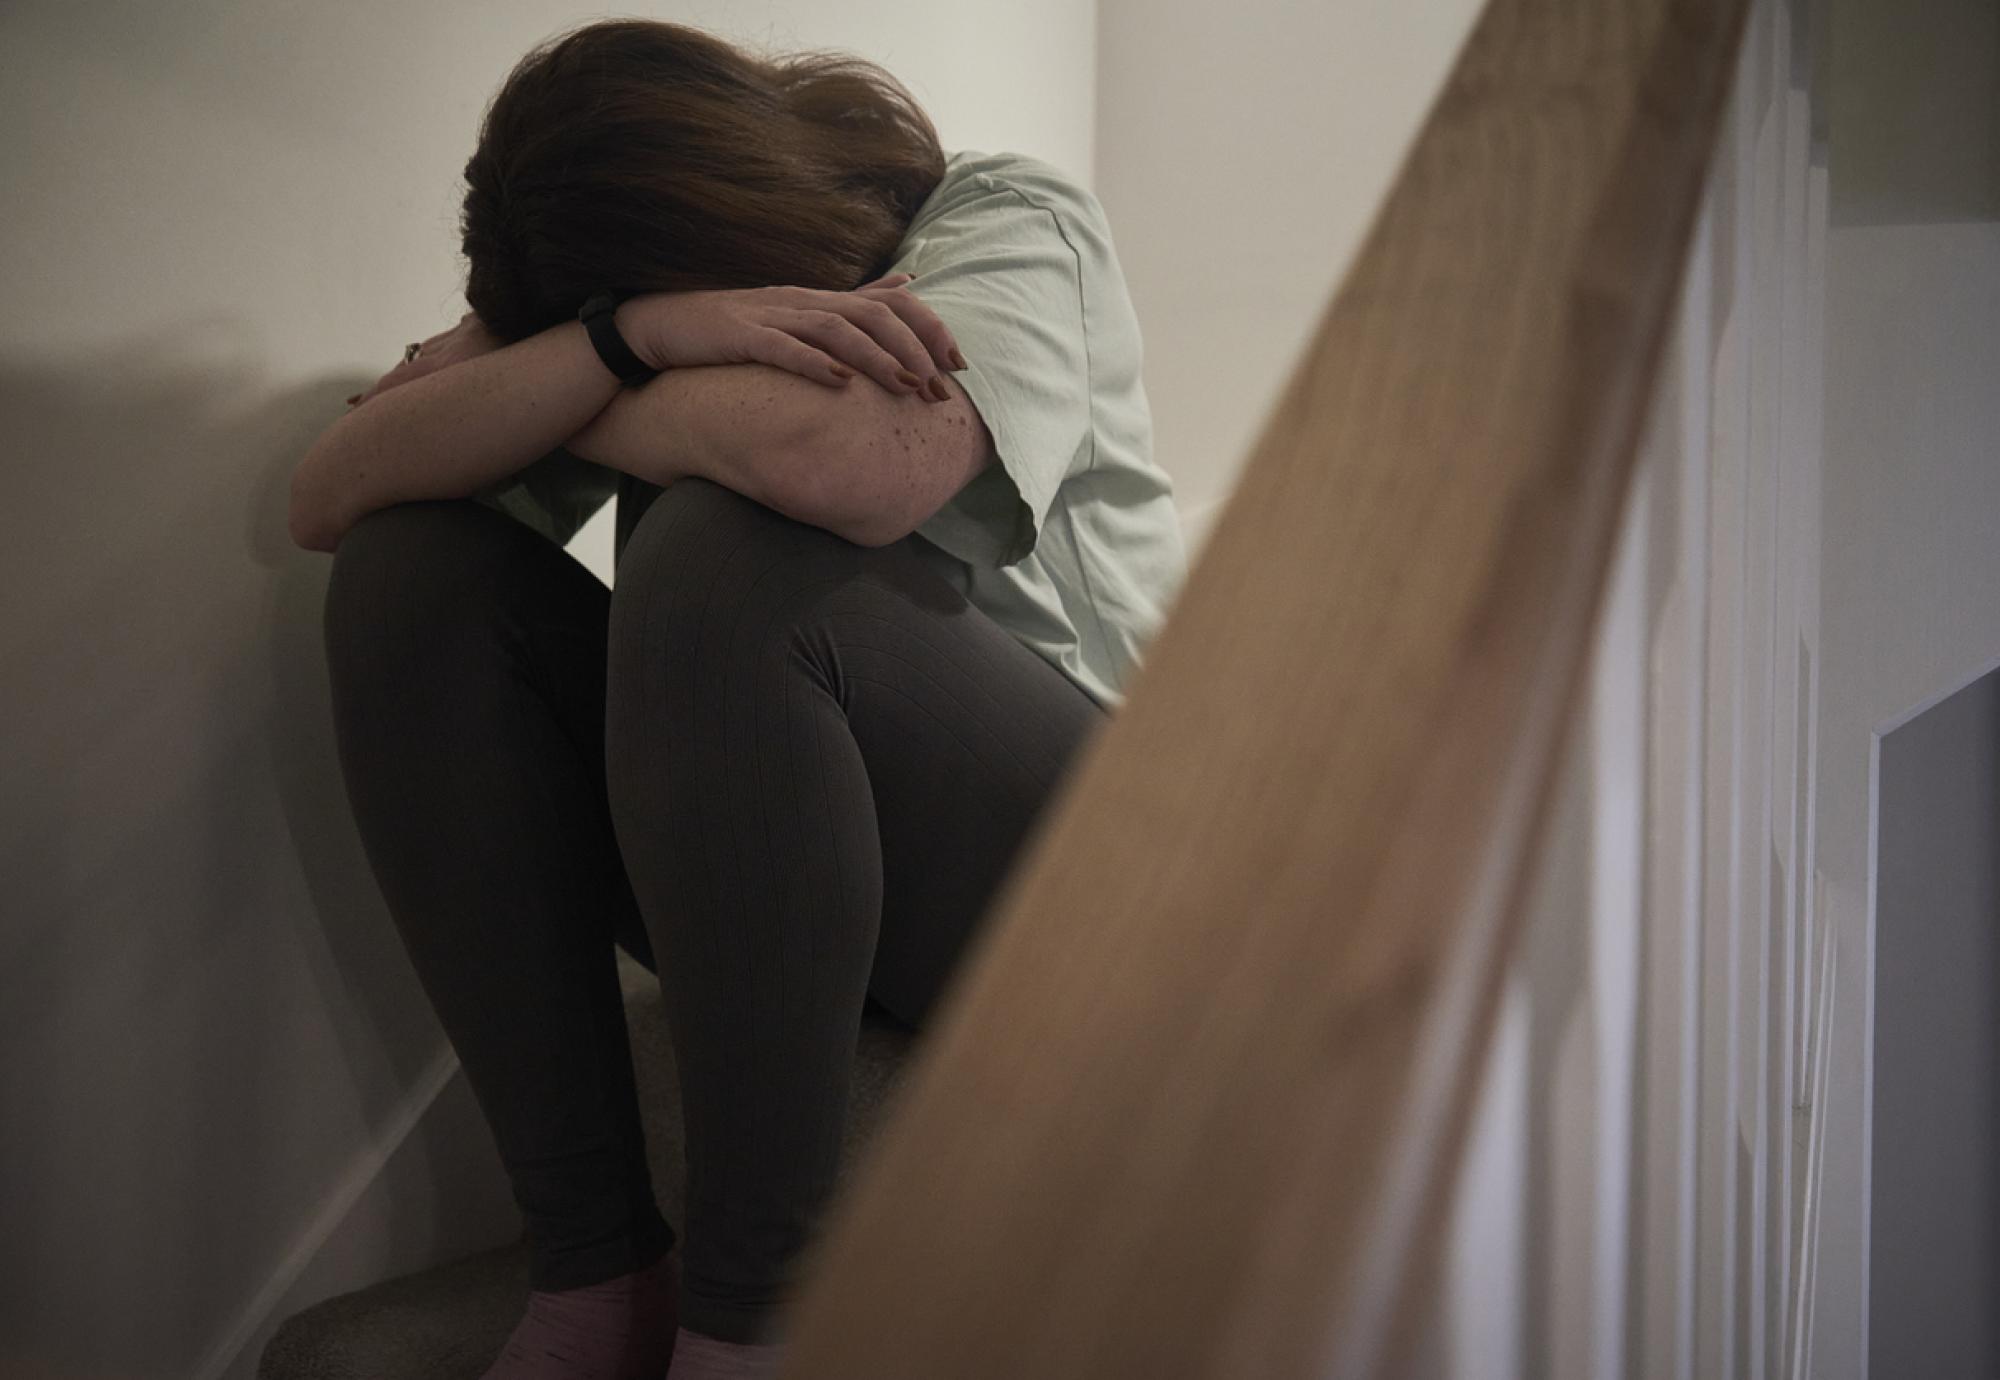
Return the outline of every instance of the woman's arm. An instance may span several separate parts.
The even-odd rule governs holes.
[[[340,418],[310,447],[293,474],[289,523],[292,539],[303,548],[330,552],[358,517],[394,503],[423,499],[464,497],[529,465],[579,431],[619,393],[621,385],[597,357],[580,322],[569,322],[379,392]]]
[[[642,359],[666,372],[615,399],[564,447],[581,458],[661,484],[692,475],[707,478],[801,521],[864,545],[887,545],[914,530],[995,458],[990,437],[977,411],[948,371],[968,367],[944,321],[906,287],[913,275],[898,272],[845,294],[780,287],[635,298],[621,307],[620,327]],[[863,377],[841,376],[842,360]]]
[[[644,294],[620,304],[618,326],[641,358],[664,374],[628,393],[599,361],[580,323],[565,323],[510,346],[496,346],[470,314],[416,359],[397,367],[311,447],[294,473],[290,531],[298,545],[329,552],[359,516],[400,501],[471,496],[561,446],[577,456],[664,486],[685,475],[703,475],[799,519],[860,540],[877,539],[883,514],[877,478],[852,472],[857,457],[825,440],[853,429],[861,405],[885,441],[892,430],[906,446],[924,434],[899,410],[892,419],[878,404],[926,396],[938,413],[932,425],[964,432],[967,420],[941,369],[965,365],[942,322],[902,287],[909,275],[894,275],[845,294],[788,287]],[[860,371],[883,387],[849,387]],[[857,394],[878,394],[874,404],[859,404]],[[893,525],[906,503],[887,508]]]
[[[829,388],[770,365],[742,364],[673,370],[612,400],[564,449],[583,459],[664,485],[690,474],[710,479],[789,516],[866,546],[888,545],[913,531],[995,458],[989,430],[957,381],[940,374],[946,400],[928,402],[860,380],[845,388]]]

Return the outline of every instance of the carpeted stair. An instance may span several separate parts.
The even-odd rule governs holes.
[[[258,1380],[475,1380],[493,1360],[521,1312],[528,1291],[525,1248],[514,1244],[327,1300],[286,1319],[265,1347],[257,1371]],[[654,977],[621,954],[620,964],[650,1161],[663,1212],[677,1227],[683,1220],[683,1150],[678,1086],[664,1009]],[[845,1150],[845,1167],[850,1167],[881,1119],[913,1035],[870,1003],[859,1034]]]

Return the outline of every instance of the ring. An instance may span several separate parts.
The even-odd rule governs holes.
[[[408,363],[413,361],[419,355],[421,348],[421,342],[412,342],[406,346],[403,362]]]

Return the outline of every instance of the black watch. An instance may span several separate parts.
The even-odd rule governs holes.
[[[591,343],[606,367],[628,387],[641,385],[656,377],[661,372],[648,365],[630,348],[617,328],[614,313],[622,298],[607,291],[595,293],[585,301],[579,311],[579,319],[584,325]]]

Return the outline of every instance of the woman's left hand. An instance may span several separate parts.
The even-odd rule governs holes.
[[[456,325],[412,346],[403,359],[367,390],[349,399],[349,406],[357,406],[390,389],[436,371],[498,349],[504,344],[486,328],[475,312],[467,311]]]
[[[922,394],[939,403],[952,397],[941,376],[967,366],[948,328],[932,308],[907,289],[913,275],[904,271],[879,278],[847,292],[788,285],[643,293],[626,299],[616,310],[616,324],[632,351],[652,369],[755,363],[773,366],[826,385],[839,387],[859,372],[898,394]]]

